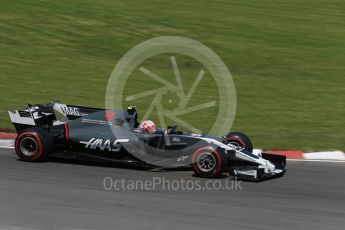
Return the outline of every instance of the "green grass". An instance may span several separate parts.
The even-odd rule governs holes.
[[[238,100],[237,112],[233,129],[243,131],[252,137],[256,147],[264,148],[313,150],[320,149],[344,149],[345,143],[344,119],[345,115],[345,2],[341,0],[326,1],[322,0],[250,0],[246,1],[224,0],[192,0],[188,1],[152,0],[117,1],[111,0],[62,0],[58,1],[38,0],[34,1],[18,0],[1,0],[0,8],[0,128],[12,128],[5,110],[20,108],[26,103],[39,103],[59,99],[67,103],[103,107],[107,81],[115,64],[132,47],[145,40],[156,36],[171,35],[182,36],[198,40],[212,49],[222,58],[229,68],[235,80]],[[186,85],[190,85],[200,67],[186,58],[176,59],[183,67],[181,73],[191,78],[184,78]],[[168,58],[152,59],[149,66],[152,70],[164,76],[172,76]],[[216,113],[214,109],[198,115],[194,123],[199,128],[207,131]],[[210,77],[197,89],[204,96],[212,97],[218,93],[212,90],[214,85]],[[145,87],[145,81],[136,74],[133,79],[138,79],[137,84],[132,84],[128,93],[138,91]],[[138,108],[147,106],[144,101],[137,101]]]

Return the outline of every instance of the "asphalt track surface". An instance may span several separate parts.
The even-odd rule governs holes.
[[[167,229],[259,229],[267,230],[272,229],[329,229],[344,229],[345,223],[345,163],[299,162],[288,162],[288,172],[283,178],[257,183],[240,181],[238,186],[231,189],[231,183],[235,183],[228,178],[219,179],[219,183],[223,184],[228,183],[228,189],[224,190],[206,189],[187,191],[176,185],[173,190],[168,190],[166,185],[156,186],[156,190],[142,189],[127,191],[117,184],[118,191],[113,190],[108,191],[104,189],[103,182],[105,177],[110,177],[114,180],[122,178],[129,181],[126,186],[133,180],[145,180],[152,181],[154,177],[166,180],[191,180],[206,185],[207,180],[194,177],[190,171],[172,171],[156,172],[96,165],[73,164],[69,162],[27,163],[18,161],[12,149],[0,149],[0,229],[18,230],[25,229]]]

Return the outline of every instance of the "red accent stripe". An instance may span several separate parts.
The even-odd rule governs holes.
[[[271,154],[280,155],[284,155],[289,159],[303,159],[303,152],[299,150],[287,150],[283,151],[277,150],[266,150],[262,152]]]
[[[68,124],[66,123],[64,124],[65,132],[65,137],[68,144],[70,142],[69,135],[69,131]]]
[[[1,132],[0,135],[0,139],[12,140],[16,138],[17,136],[17,134],[13,133],[7,133]]]

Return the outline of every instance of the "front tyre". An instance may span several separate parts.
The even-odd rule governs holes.
[[[203,147],[198,149],[193,153],[192,158],[192,169],[197,176],[207,178],[217,178],[221,177],[224,172],[226,165],[226,157],[214,148],[210,146],[206,147]]]
[[[21,160],[29,162],[33,162],[44,161],[47,157],[52,148],[52,141],[50,136],[48,132],[44,129],[35,127],[36,128],[30,128],[25,130],[18,135],[15,141],[15,149],[16,153]]]
[[[244,134],[240,132],[229,132],[224,139],[227,142],[237,146],[240,147],[244,148],[245,150],[252,153],[253,149],[253,145],[249,137]]]

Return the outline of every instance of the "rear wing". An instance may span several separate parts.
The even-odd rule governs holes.
[[[41,105],[31,105],[29,104],[27,108],[19,110],[16,110],[14,113],[10,111],[8,111],[11,121],[15,127],[18,133],[19,132],[27,128],[36,126],[38,127],[42,127],[46,125],[51,125],[55,120],[56,122],[56,117],[53,109],[51,104]]]
[[[65,123],[57,120],[55,111],[59,112],[67,118],[67,120],[73,120],[81,117],[95,112],[104,110],[105,109],[89,108],[87,107],[68,105],[54,102],[46,104],[37,104],[33,105],[29,104],[27,108],[17,110],[14,112],[8,111],[9,116],[17,132],[19,132],[30,127],[44,127],[48,128],[50,125]]]
[[[54,102],[46,104],[37,104],[33,105],[29,104],[27,108],[18,110],[14,112],[8,111],[11,121],[15,128],[18,133],[21,131],[31,127],[41,127],[48,128],[53,125],[65,124],[69,120],[74,120],[87,115],[97,112],[101,111],[105,111],[105,109],[87,107],[72,105],[70,105]],[[138,117],[135,106],[128,106],[127,111],[123,111],[124,115],[124,119],[133,127],[137,127],[138,125],[137,117]],[[58,121],[55,114],[55,111],[63,115],[65,118],[64,120]]]

